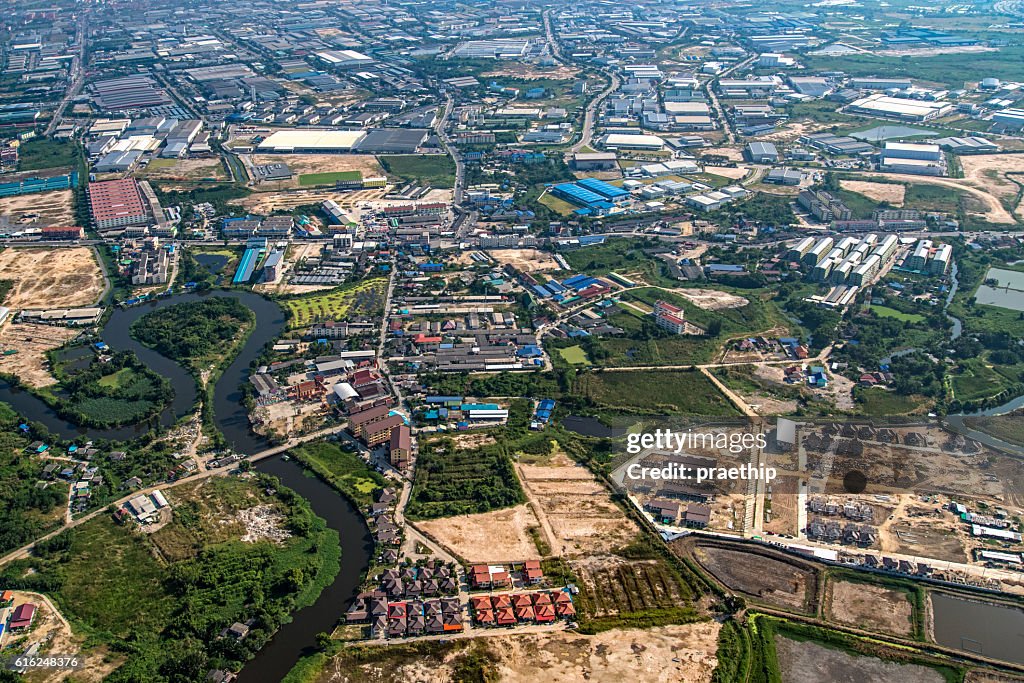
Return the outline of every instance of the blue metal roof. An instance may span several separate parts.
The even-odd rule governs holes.
[[[583,178],[576,183],[578,185],[607,198],[614,199],[631,195],[628,191],[596,178]]]

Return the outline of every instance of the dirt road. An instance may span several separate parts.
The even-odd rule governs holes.
[[[863,173],[857,175],[866,179],[899,181],[916,184],[927,184],[940,186],[961,191],[974,197],[982,202],[986,206],[985,217],[989,222],[1003,224],[1013,224],[1017,222],[1014,216],[1002,205],[998,199],[989,193],[953,179],[904,174],[891,174]]]

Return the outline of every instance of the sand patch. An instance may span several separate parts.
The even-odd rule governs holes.
[[[903,207],[906,187],[902,184],[880,183],[866,181],[846,180],[841,180],[840,185],[842,189],[855,192],[875,201],[886,202],[894,207]]]

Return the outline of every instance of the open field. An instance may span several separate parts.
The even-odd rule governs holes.
[[[6,229],[13,232],[27,227],[66,226],[75,224],[74,201],[73,193],[71,189],[49,192],[0,198],[0,221],[5,220],[11,221]],[[20,223],[21,216],[33,214],[38,216]]]
[[[828,594],[826,598],[826,610],[829,618],[839,623],[872,631],[876,630],[899,636],[913,636],[913,608],[905,592],[866,583],[835,580],[828,582]]]
[[[50,370],[46,353],[61,346],[78,335],[81,331],[72,328],[26,323],[17,324],[9,323],[0,328],[0,350],[17,350],[18,354],[0,355],[0,372],[15,374],[25,383],[34,387],[43,387],[56,384],[57,380]]]
[[[769,551],[751,547],[744,550],[723,547],[709,544],[696,544],[693,549],[693,556],[702,567],[731,590],[750,596],[765,603],[787,609],[799,611],[809,611],[808,606],[814,599],[819,574],[813,566]]]
[[[362,175],[360,171],[339,171],[333,172],[303,174],[299,176],[299,185],[304,186],[329,185],[343,181],[353,181],[362,179]]]
[[[83,247],[49,249],[41,248],[9,248],[0,252],[0,280],[10,280],[14,283],[3,304],[15,311],[27,308],[53,308],[91,306],[97,302],[105,286],[101,268],[92,249]]]
[[[381,164],[390,175],[407,182],[414,182],[421,185],[428,185],[439,188],[450,188],[454,186],[456,165],[449,155],[390,155],[381,158]]]
[[[869,309],[880,317],[887,317],[896,319],[904,322],[919,323],[925,320],[925,316],[914,313],[907,313],[885,306],[872,304]]]
[[[927,186],[935,186],[953,190],[957,190],[980,202],[980,208],[976,211],[969,211],[969,213],[976,213],[990,223],[1003,224],[1016,224],[1015,219],[994,195],[965,183],[962,180],[947,178],[889,173],[882,175],[872,174],[863,174],[866,178],[904,182],[916,187]],[[910,201],[908,196],[905,201]],[[934,210],[944,210],[938,208]]]
[[[901,184],[851,180],[844,179],[839,181],[842,189],[857,193],[877,202],[886,202],[893,207],[899,207],[903,206],[906,187]]]
[[[528,532],[528,528],[537,526],[538,522],[529,505],[523,504],[514,507],[483,513],[416,522],[416,527],[434,538],[446,548],[471,563],[520,561],[527,559],[541,559],[536,546]]]
[[[506,77],[524,79],[542,79],[563,80],[574,79],[581,73],[579,68],[561,65],[545,66],[539,66],[532,64],[511,62],[507,65],[503,63],[497,67],[480,75],[486,77]]]
[[[560,268],[549,253],[533,249],[499,249],[497,250],[489,250],[485,253],[502,265],[511,265],[521,271],[528,272],[559,270]]]
[[[599,483],[587,469],[574,463],[563,456],[546,465],[534,465],[520,464],[518,468],[528,500],[533,503],[545,535],[553,536],[548,540],[554,556],[573,556],[613,551],[631,543],[639,533],[639,529],[612,500],[607,489]]]
[[[315,322],[331,320],[339,320],[358,315],[380,315],[384,300],[386,280],[382,279],[363,280],[355,285],[341,287],[321,293],[289,299],[283,302],[285,308],[289,313],[289,329],[295,329],[306,327]]]
[[[709,683],[717,661],[719,624],[712,620],[693,624],[664,626],[647,629],[614,629],[592,636],[562,631],[503,633],[491,631],[488,637],[390,645],[386,648],[347,647],[331,658],[311,661],[311,673],[300,680],[316,683],[401,683],[435,681],[440,682],[482,680],[506,683],[531,683],[541,680],[575,683],[633,680],[655,683]]]
[[[669,412],[708,416],[737,414],[736,409],[708,378],[698,372],[637,370],[582,374],[576,380],[574,391],[612,409],[620,409],[644,412]]]
[[[904,683],[944,683],[945,679],[939,671],[921,665],[896,663],[868,656],[860,656],[819,644],[813,641],[798,641],[776,635],[775,644],[783,683],[819,683],[824,680],[833,683],[853,683],[893,681]]]
[[[958,158],[964,175],[963,181],[987,190],[1006,204],[1012,206],[1020,189],[1019,183],[1024,183],[1024,154],[994,154],[990,155],[965,155]],[[1019,217],[1024,218],[1024,208],[1019,204],[1013,209]]]
[[[670,609],[684,605],[689,596],[689,591],[680,582],[664,561],[654,560],[627,560],[614,556],[595,556],[573,563],[573,568],[586,592],[586,610],[588,619],[598,619],[642,612],[647,610]]]
[[[588,366],[592,365],[584,349],[580,345],[558,349],[558,353],[565,361],[571,365],[577,365]]]
[[[227,180],[228,174],[219,158],[205,159],[158,159],[151,161],[139,175],[144,178],[150,180],[155,179],[173,181],[192,181],[208,179]]]
[[[703,309],[708,310],[718,310],[730,308],[738,308],[749,304],[749,300],[737,295],[717,290],[680,288],[673,291]]]
[[[285,163],[294,175],[287,181],[272,181],[263,184],[268,188],[299,187],[301,176],[306,175],[337,173],[351,173],[354,179],[356,172],[362,177],[379,177],[384,174],[380,164],[374,155],[358,154],[255,154],[250,157],[251,165],[258,166],[276,163]]]
[[[728,167],[706,166],[704,170],[705,173],[730,179],[731,180],[738,180],[744,177],[749,173],[750,169],[744,166]]]

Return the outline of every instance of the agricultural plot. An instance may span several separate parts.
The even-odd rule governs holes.
[[[317,294],[286,299],[282,302],[288,314],[290,329],[304,328],[316,322],[331,320],[340,320],[357,316],[378,316],[382,314],[387,283],[386,279],[372,279]]]
[[[608,556],[591,558],[573,566],[586,591],[587,601],[587,616],[591,618],[614,617],[651,610],[676,608],[685,603],[690,594],[665,562],[656,560],[630,561]]]
[[[737,415],[737,410],[707,377],[697,371],[659,371],[638,370],[582,374],[577,378],[574,393],[585,396],[610,409],[626,412],[668,413],[685,413],[704,416]]]
[[[913,636],[913,607],[905,592],[867,583],[836,580],[829,582],[826,600],[826,610],[829,618],[839,623],[872,631],[878,631],[900,636]]]
[[[361,171],[339,171],[337,172],[332,172],[303,174],[299,176],[299,184],[302,186],[331,185],[338,182],[347,181],[354,181],[363,179]]]

